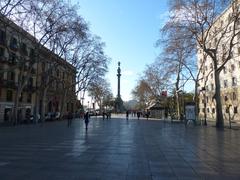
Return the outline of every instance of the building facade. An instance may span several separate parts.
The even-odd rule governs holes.
[[[17,120],[19,123],[31,120],[34,115],[40,117],[44,116],[41,113],[45,112],[44,117],[50,114],[52,115],[57,112],[62,112],[63,115],[70,111],[74,112],[77,100],[75,93],[75,83],[76,69],[66,61],[61,58],[46,48],[38,44],[35,38],[11,21],[1,17],[0,20],[0,122],[9,122],[13,121],[13,115],[17,116]],[[46,111],[41,111],[43,107]]]
[[[220,74],[221,98],[222,105],[223,111],[224,121],[228,122],[229,119],[234,120],[240,120],[240,67],[240,45],[238,44],[240,41],[240,35],[238,35],[233,39],[236,44],[230,52],[228,46],[230,38],[233,36],[233,31],[234,25],[233,20],[234,11],[238,9],[238,4],[237,0],[236,3],[228,7],[215,21],[207,35],[207,48],[212,47],[216,48],[219,57],[218,60],[218,67],[220,67],[224,62],[225,53],[231,52],[231,58],[224,66]],[[213,63],[210,57],[209,58],[199,47],[197,55],[198,63],[198,67],[200,71],[199,92],[199,115],[201,119],[205,118],[209,120],[215,121],[216,115],[216,107],[214,98],[213,98],[215,90],[214,72]],[[238,32],[239,27],[235,28]],[[219,38],[222,38],[220,42]]]

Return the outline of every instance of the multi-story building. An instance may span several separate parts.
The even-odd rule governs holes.
[[[75,83],[76,69],[70,64],[46,48],[38,44],[35,38],[8,19],[0,18],[0,122],[10,122],[13,118],[13,110],[16,106],[16,102],[18,102],[17,108],[17,118],[19,122],[27,120],[33,115],[41,115],[42,107],[45,107],[45,114],[51,113],[60,112],[66,114],[68,110],[74,112],[77,99],[75,93]],[[42,106],[43,96],[44,89],[46,93],[45,100],[46,106]],[[20,96],[16,95],[21,92]]]
[[[230,117],[233,120],[240,120],[240,97],[239,99],[240,91],[240,46],[236,44],[231,52],[231,58],[225,65],[223,69],[220,73],[221,99],[223,111],[224,120],[228,122]],[[206,115],[206,119],[215,121],[216,115],[216,109],[215,100],[213,99],[215,86],[213,67],[213,63],[210,57],[209,58],[199,47],[197,56],[198,60],[198,66],[200,70],[201,68],[200,74],[199,91],[200,89],[199,108],[199,114],[201,119]],[[221,66],[224,61],[224,53],[229,51],[227,44],[228,44],[233,32],[233,26],[232,17],[234,8],[230,5],[215,21],[208,33],[208,41],[206,45],[208,47],[214,47],[218,46],[218,50],[217,52],[219,56],[218,61],[219,61],[218,66]],[[233,40],[237,42],[236,43],[240,41],[240,37],[239,35]],[[221,36],[222,40],[218,41]],[[216,43],[221,42],[218,44]],[[222,34],[225,33],[225,35]]]

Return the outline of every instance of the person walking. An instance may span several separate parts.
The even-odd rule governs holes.
[[[150,113],[147,109],[146,115],[148,121],[150,114]]]
[[[85,123],[85,127],[86,131],[88,130],[89,116],[89,112],[86,112],[84,116]]]
[[[127,109],[126,114],[126,118],[128,121],[129,115],[129,111]]]
[[[138,110],[137,115],[138,121],[140,117],[140,112]]]
[[[67,116],[68,120],[68,127],[70,127],[72,123],[73,115],[69,110],[68,114],[68,118]]]

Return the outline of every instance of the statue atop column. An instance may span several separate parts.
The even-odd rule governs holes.
[[[117,71],[118,75],[117,73],[118,81],[118,91],[117,98],[121,98],[120,91],[120,79],[121,75],[120,62],[118,62],[118,67]]]
[[[120,85],[121,69],[120,67],[121,63],[119,61],[118,64],[117,74],[118,82],[118,90],[117,97],[115,101],[115,108],[117,113],[120,113],[124,111],[123,102],[121,98],[120,89],[121,86]]]

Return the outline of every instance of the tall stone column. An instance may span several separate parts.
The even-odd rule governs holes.
[[[121,86],[120,87],[121,83],[120,81],[121,73],[120,62],[118,62],[117,76],[118,78],[118,90],[117,97],[115,101],[115,106],[117,114],[118,113],[120,113],[124,111],[123,102],[121,98],[120,90]]]
[[[117,73],[118,81],[118,91],[117,98],[121,98],[120,91],[120,79],[121,75],[120,62],[118,62],[118,67],[117,71],[118,75]]]

